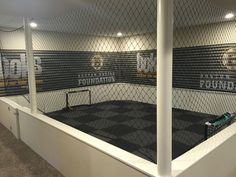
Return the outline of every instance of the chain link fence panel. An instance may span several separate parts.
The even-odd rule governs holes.
[[[157,36],[156,32],[157,26],[157,0],[100,0],[95,2],[87,4],[63,14],[47,19],[33,19],[39,26],[33,30],[33,44],[36,76],[38,109],[42,113],[50,117],[148,160],[156,163],[156,105],[158,104],[156,80],[157,53],[156,44]],[[235,18],[225,20],[225,15],[231,11],[216,6],[212,0],[203,1],[197,0],[174,0],[174,33],[173,56],[173,144],[173,159],[179,156],[204,141],[204,123],[209,121],[227,112],[235,112],[236,96],[235,69],[236,23]],[[1,57],[1,71],[0,96],[21,95],[10,98],[26,106],[29,101],[28,94],[27,69],[24,42],[24,32],[22,28],[12,32],[6,32],[0,31]]]

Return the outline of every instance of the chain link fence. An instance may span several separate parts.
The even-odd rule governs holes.
[[[173,147],[188,147],[188,149],[204,141],[203,132],[207,138],[210,134],[216,134],[212,131],[218,132],[230,124],[228,119],[223,116],[219,119],[220,124],[215,127],[210,127],[208,132],[207,125],[203,126],[207,122],[211,122],[227,112],[235,112],[236,97],[235,92],[235,73],[234,69],[235,57],[235,32],[236,23],[235,18],[226,18],[226,14],[234,13],[215,5],[213,1],[189,1],[177,0],[175,4],[174,39],[173,80],[173,109],[189,111],[186,115],[173,120]],[[172,115],[175,115],[174,110]],[[178,127],[184,127],[181,129]],[[206,135],[209,131],[209,135]]]
[[[156,69],[157,63],[156,54],[157,4],[156,0],[100,0],[93,3],[86,4],[77,9],[49,19],[33,19],[39,26],[33,30],[33,43],[36,75],[38,108],[40,112],[50,117],[148,160],[156,163],[156,105],[159,101],[156,97]],[[204,141],[204,123],[213,119],[226,112],[235,112],[236,95],[235,79],[236,23],[234,18],[225,20],[225,15],[230,12],[214,5],[213,1],[187,0],[174,0],[174,16],[173,93],[173,159],[181,155],[195,146]],[[10,98],[23,105],[28,106],[28,91],[23,28],[13,32],[0,32],[1,56],[1,95],[23,95]]]

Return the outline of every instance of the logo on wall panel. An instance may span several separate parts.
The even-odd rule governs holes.
[[[137,53],[137,67],[138,77],[144,77],[155,78],[156,76],[156,71],[157,61],[155,56],[154,58],[154,53],[150,53],[150,55],[148,56],[144,56],[140,53]]]
[[[236,46],[234,47],[233,47],[228,50],[223,54],[222,61],[223,64],[227,69],[232,71],[236,71]]]
[[[0,87],[7,87],[5,88],[12,87],[20,87],[22,88],[27,87],[28,83],[27,73],[28,75],[27,67],[27,63],[25,54],[20,54],[19,58],[15,59],[9,59],[5,57],[2,57],[0,61]],[[41,58],[39,57],[34,57],[35,63],[35,69],[36,75],[40,75],[42,72],[41,62]],[[42,80],[36,80],[37,85],[38,84],[42,84]]]
[[[113,72],[109,72],[110,71],[106,72],[92,73],[88,73],[78,74],[78,86],[89,86],[103,84],[114,83],[115,81],[115,73]]]
[[[200,73],[200,88],[202,89],[213,90],[228,91],[233,92],[231,91],[236,91],[236,82],[231,77],[231,75],[223,74],[202,73],[201,75]],[[227,70],[232,71],[236,71],[236,47],[232,47],[229,49],[223,54],[222,61],[223,66],[227,68]]]
[[[100,55],[95,55],[91,58],[90,63],[91,61],[91,66],[97,71],[95,72],[84,73],[78,74],[78,86],[88,86],[104,84],[113,83],[115,82],[115,74],[114,72],[106,71],[102,72],[100,71],[104,65],[104,60],[102,56]]]
[[[203,89],[211,90],[228,91],[236,91],[236,83],[230,77],[230,75],[220,74],[215,74],[204,73],[200,74],[200,88]]]
[[[91,59],[91,66],[96,70],[101,70],[101,69],[103,66],[104,60],[102,56],[100,55],[94,55]]]

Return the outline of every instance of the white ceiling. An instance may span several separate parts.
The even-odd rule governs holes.
[[[5,27],[12,27],[14,28],[22,26],[22,17],[20,17],[26,6],[27,2],[32,1],[30,2],[38,1],[37,3],[31,3],[32,10],[27,10],[25,14],[34,17],[34,19],[38,24],[38,30],[42,30],[62,32],[69,32],[96,35],[105,35],[114,36],[119,31],[120,31],[127,35],[132,35],[142,33],[155,32],[156,26],[156,6],[157,8],[156,0],[78,0],[40,0],[41,3],[37,0],[1,0],[0,5],[0,26]],[[224,17],[226,13],[230,12],[233,10],[228,10],[223,6],[218,4],[221,0],[175,0],[175,27],[179,27],[213,23],[225,21]],[[3,9],[2,3],[6,3],[9,1],[14,1],[15,5],[12,11],[7,11]],[[49,5],[54,2],[54,7]],[[223,0],[227,2],[232,0]],[[236,4],[233,0],[231,3]],[[216,2],[218,6],[215,5]],[[12,16],[18,14],[17,16]]]
[[[217,5],[221,7],[223,7],[227,9],[234,10],[232,11],[236,10],[236,1],[234,0],[214,0],[214,1],[216,4]]]
[[[0,3],[0,10],[1,14],[14,16],[35,17],[48,17],[56,15],[59,15],[66,12],[67,11],[77,7],[83,6],[87,4],[91,4],[97,1],[95,0],[1,0]]]

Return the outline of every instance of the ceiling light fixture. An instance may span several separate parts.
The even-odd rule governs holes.
[[[229,13],[225,15],[226,20],[227,19],[230,19],[234,17],[235,15],[233,13]]]
[[[31,28],[36,28],[38,26],[37,23],[33,22],[30,23]]]
[[[124,35],[120,32],[118,32],[117,35],[119,37],[123,36]]]

